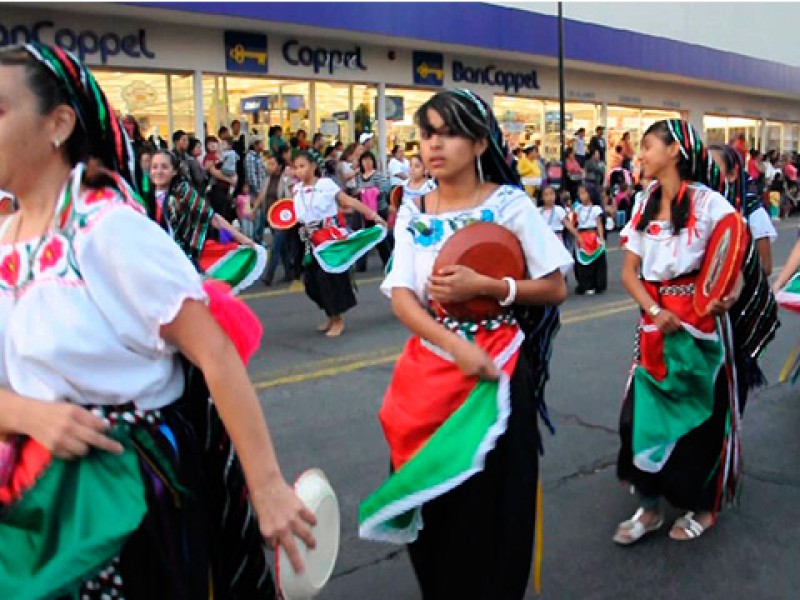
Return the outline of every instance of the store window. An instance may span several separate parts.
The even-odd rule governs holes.
[[[572,139],[576,131],[583,127],[586,131],[587,139],[591,137],[596,126],[599,122],[599,106],[594,104],[572,103],[565,103],[565,136],[568,141]],[[555,101],[545,101],[545,132],[542,151],[542,155],[547,159],[556,160],[560,159],[560,134],[559,130],[560,116],[559,103]]]
[[[189,74],[183,75],[168,75],[171,94],[171,105],[173,122],[172,127],[172,131],[181,130],[186,132],[191,136],[195,136],[193,79],[193,75]]]
[[[435,93],[427,90],[415,90],[391,88],[387,88],[386,93],[387,139],[387,154],[396,144],[404,147],[408,155],[419,153],[419,144],[418,129],[414,121],[414,117],[419,108]]]
[[[322,133],[326,146],[339,140],[346,144],[353,140],[350,129],[350,84],[333,84],[321,82],[315,82],[315,131]]]
[[[171,133],[171,128],[166,75],[147,72],[123,72],[97,69],[93,71],[100,87],[104,92],[109,102],[116,112],[122,115],[130,114],[137,118],[144,138],[157,133],[162,139],[169,140]]]
[[[785,124],[784,133],[784,143],[783,150],[786,152],[797,152],[800,148],[800,124],[794,123]]]
[[[641,142],[642,128],[641,109],[615,106],[608,106],[607,111],[607,124],[606,135],[608,147],[612,149],[616,148],[621,141],[624,134],[629,133],[631,142],[635,152],[638,152]]]
[[[544,122],[544,102],[534,99],[496,95],[494,99],[494,112],[506,136],[508,142],[512,149],[519,147],[524,147],[530,144],[536,144],[540,146],[543,142]]]
[[[731,143],[737,137],[744,133],[748,148],[757,148],[761,146],[760,133],[760,120],[737,117],[726,117],[711,115],[704,115],[704,137],[707,145],[719,145]]]

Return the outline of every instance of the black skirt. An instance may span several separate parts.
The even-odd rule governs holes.
[[[186,369],[187,388],[181,400],[161,410],[159,421],[155,425],[142,424],[137,426],[148,428],[147,445],[137,444],[147,506],[147,512],[140,526],[126,541],[120,553],[101,573],[82,585],[79,597],[94,599],[121,597],[131,600],[193,600],[213,597],[227,600],[274,599],[277,593],[267,558],[268,549],[262,537],[250,503],[242,469],[229,438],[209,395],[202,373],[193,366]]]
[[[328,273],[322,269],[313,254],[304,272],[304,281],[306,294],[328,317],[337,316],[354,307],[357,303],[349,271],[339,274]]]
[[[590,290],[601,292],[605,291],[607,286],[607,264],[606,253],[604,253],[588,265],[584,265],[576,260],[574,264],[574,268],[577,284],[576,293],[582,294]]]
[[[712,414],[708,420],[681,438],[663,468],[657,473],[643,472],[633,464],[632,439],[633,414],[636,409],[634,386],[631,380],[623,403],[619,425],[621,444],[617,465],[618,479],[634,486],[639,494],[649,497],[663,497],[674,506],[684,510],[717,512],[722,506],[718,487],[720,476],[720,465],[725,464],[722,456],[726,432],[726,424],[730,407],[729,384],[724,366],[717,375],[714,392],[714,405]]]
[[[423,505],[421,510],[423,525],[417,540],[408,546],[412,565],[425,600],[518,600],[524,596],[532,565],[538,474],[539,433],[537,423],[538,404],[534,396],[534,371],[523,350],[511,380],[511,411],[506,432],[499,439],[496,446],[487,456],[485,468],[451,491]]]

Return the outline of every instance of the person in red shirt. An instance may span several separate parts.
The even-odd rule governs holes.
[[[744,134],[739,134],[733,142],[732,145],[737,152],[740,156],[743,162],[746,162],[747,158],[748,150],[747,145],[746,138]]]

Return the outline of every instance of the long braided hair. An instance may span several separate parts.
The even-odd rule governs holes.
[[[680,153],[676,167],[681,181],[685,183],[697,183],[708,185],[710,172],[714,168],[718,169],[711,158],[699,134],[691,124],[681,118],[656,121],[646,131],[643,138],[649,135],[657,136],[667,146],[677,142]],[[691,200],[685,186],[681,186],[682,193],[672,200],[671,221],[673,235],[677,235],[688,224]],[[658,211],[662,194],[660,185],[654,184],[648,189],[644,210],[636,226],[637,231],[644,231]]]
[[[415,122],[422,132],[430,135],[435,132],[428,118],[428,111],[432,110],[439,114],[451,134],[469,139],[474,142],[485,139],[488,147],[479,159],[484,180],[501,185],[505,184],[521,187],[520,179],[515,166],[515,159],[506,142],[502,131],[489,105],[477,95],[466,89],[445,91],[435,94],[416,111]]]
[[[84,64],[69,52],[57,47],[39,43],[30,43],[0,50],[0,65],[24,67],[28,86],[37,98],[39,114],[48,114],[61,104],[69,105],[75,112],[77,121],[72,133],[65,142],[68,162],[73,166],[81,162],[88,163],[83,184],[94,188],[108,186],[115,187],[130,199],[138,190],[136,174],[136,159],[131,141],[96,80]]]

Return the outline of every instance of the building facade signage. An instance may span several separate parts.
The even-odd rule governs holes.
[[[267,36],[263,34],[237,31],[224,31],[224,46],[226,70],[233,72],[268,74],[268,61]]]
[[[351,51],[344,51],[336,49],[329,49],[322,47],[313,47],[306,45],[295,39],[290,39],[283,44],[282,53],[284,59],[290,66],[312,66],[315,74],[325,70],[332,76],[337,69],[343,68],[366,71],[367,67],[363,61],[361,46],[357,46]]]
[[[270,107],[270,96],[253,96],[240,99],[240,108],[243,113],[252,113],[262,111],[268,111]]]
[[[412,57],[413,63],[413,80],[416,85],[442,86],[444,82],[444,58],[443,53],[414,51]]]
[[[503,88],[505,92],[513,91],[515,94],[521,90],[539,90],[537,71],[522,72],[510,71],[499,69],[493,64],[484,67],[480,67],[467,65],[460,61],[452,61],[452,78],[454,82],[463,82]]]
[[[90,58],[99,57],[101,63],[105,65],[108,59],[121,54],[131,58],[152,60],[157,57],[147,46],[146,29],[139,29],[137,33],[122,35],[115,32],[98,32],[88,29],[79,31],[69,28],[57,28],[52,20],[39,20],[28,26],[21,24],[7,24],[0,21],[0,47],[33,42],[52,43],[76,55],[82,61]]]

